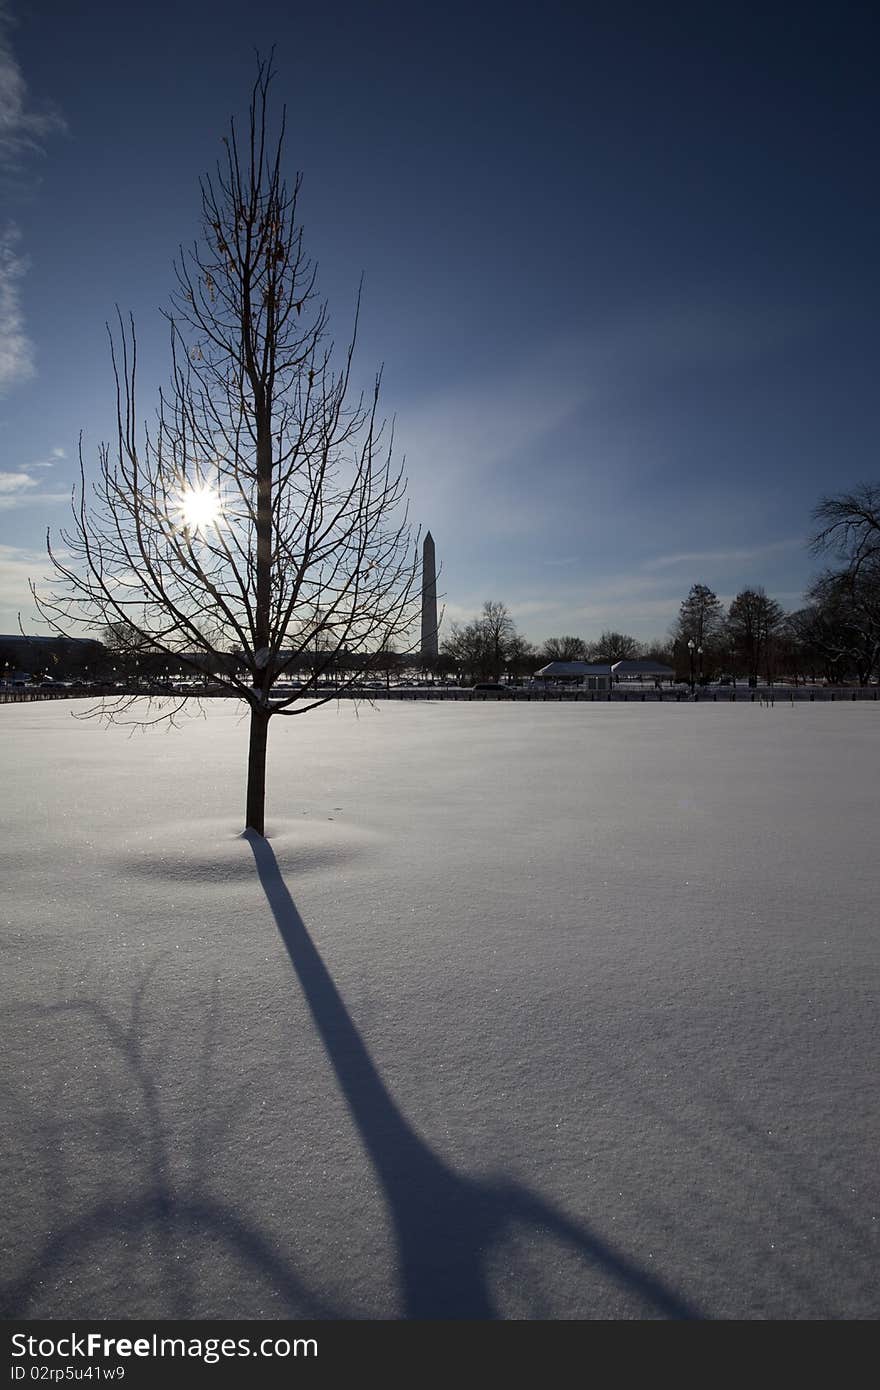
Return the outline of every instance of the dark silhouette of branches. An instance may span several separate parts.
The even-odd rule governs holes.
[[[854,575],[864,567],[880,565],[880,483],[862,483],[850,492],[824,497],[814,511],[813,516],[818,526],[811,539],[813,553],[834,552],[845,560],[848,570]]]
[[[601,663],[612,664],[618,661],[636,658],[641,654],[641,648],[637,640],[626,634],[607,630],[602,632],[599,638],[588,646],[588,656],[590,661]]]
[[[477,618],[465,625],[454,623],[440,650],[444,663],[461,673],[481,679],[497,679],[512,666],[528,668],[534,656],[532,646],[521,637],[506,605],[498,601],[486,600]]]
[[[403,468],[394,460],[393,435],[378,416],[381,371],[368,393],[353,397],[352,370],[360,296],[351,341],[335,367],[326,305],[319,302],[297,215],[301,175],[288,187],[283,174],[285,112],[273,137],[268,116],[272,62],[260,61],[243,136],[232,122],[217,172],[201,181],[202,237],[175,265],[177,284],[169,314],[172,382],[160,396],[154,429],[142,426],[136,406],[137,346],[134,323],[118,312],[110,347],[116,390],[117,440],[100,448],[98,479],[90,489],[80,441],[80,480],[62,547],[48,546],[56,578],[53,592],[33,594],[52,629],[123,630],[131,648],[171,657],[247,702],[251,717],[246,824],[263,831],[267,729],[273,715],[305,713],[332,698],[321,678],[348,658],[335,689],[357,687],[369,667],[368,657],[408,639],[417,609],[418,545],[408,526]],[[278,682],[307,653],[315,657],[295,690],[279,688]],[[102,708],[111,719],[138,718],[131,700]]]
[[[540,664],[545,664],[555,661],[582,661],[586,659],[587,645],[583,639],[574,635],[565,635],[558,637],[550,637],[543,644],[540,655]]]

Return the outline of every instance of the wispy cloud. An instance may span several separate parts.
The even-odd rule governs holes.
[[[10,43],[9,32],[14,22],[10,6],[5,0],[0,0],[0,169],[18,174],[29,160],[43,153],[43,143],[47,137],[66,128],[64,118],[52,107],[35,108],[29,104],[27,85]]]
[[[21,465],[22,469],[28,472],[33,469],[44,469],[53,467],[67,457],[66,452],[63,448],[53,448],[46,457],[40,458]]]
[[[27,269],[27,261],[18,252],[19,230],[14,223],[9,223],[0,235],[0,393],[31,378],[35,373],[34,347],[25,331],[20,292],[20,282]]]
[[[521,360],[475,382],[462,381],[411,406],[399,419],[400,435],[405,441],[407,456],[412,461],[411,491],[422,515],[430,516],[432,525],[449,510],[450,499],[465,489],[471,492],[490,483],[492,476],[513,458],[531,454],[540,458],[542,444],[555,430],[572,421],[584,403],[584,382],[571,365],[558,360],[561,355],[547,349],[529,360]],[[522,519],[502,515],[503,496],[496,495],[492,513],[484,520],[493,533],[518,529]],[[534,501],[529,512],[534,524]]]
[[[63,502],[69,500],[69,493],[45,493],[39,491],[39,480],[26,471],[0,471],[0,511],[8,511],[22,507]]]
[[[539,536],[557,536],[562,504],[556,490],[541,486],[544,459],[552,458],[558,432],[574,431],[588,391],[573,355],[562,351],[555,342],[546,343],[498,364],[493,371],[457,381],[410,404],[398,419],[410,464],[410,494],[414,513],[433,529],[451,566],[440,582],[447,590],[446,628],[453,621],[469,621],[487,597],[511,598],[510,585],[501,592],[502,575],[495,571],[495,554],[513,555],[520,546],[532,547]],[[545,546],[545,558],[554,562],[571,556],[569,562],[540,572],[567,574],[578,564],[576,544],[562,552],[556,543]],[[460,558],[480,555],[485,579],[474,591],[471,559],[462,567]]]
[[[802,537],[784,539],[753,547],[733,548],[694,552],[684,552],[658,556],[642,563],[641,568],[646,571],[652,571],[669,568],[702,566],[711,568],[730,564],[737,565],[762,559],[777,553],[803,548],[805,543]]]
[[[29,580],[38,580],[44,576],[48,568],[48,561],[45,551],[38,551],[0,543],[0,631],[13,634],[17,629],[19,612],[27,624],[31,624],[34,616],[28,586]]]
[[[70,493],[42,493],[38,494],[26,494],[8,495],[0,494],[0,513],[30,507],[68,503],[70,499]]]
[[[33,478],[25,471],[17,472],[1,471],[0,476],[0,495],[14,494],[26,489],[37,486],[37,480]]]
[[[43,152],[43,143],[48,136],[66,127],[62,118],[54,109],[33,107],[29,102],[26,82],[9,40],[9,32],[14,22],[8,0],[0,0],[0,173],[7,188],[14,186]],[[19,251],[21,233],[15,222],[10,220],[0,232],[0,395],[35,376],[35,348],[26,331],[21,295],[21,281],[28,268],[27,258]]]

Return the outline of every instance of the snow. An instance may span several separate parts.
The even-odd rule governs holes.
[[[349,704],[271,723],[267,844],[241,836],[247,727],[236,707],[220,701],[178,731],[134,734],[71,719],[71,703],[0,707],[4,757],[2,1045],[6,1061],[2,1311],[8,1317],[868,1318],[876,1315],[877,799],[880,721],[876,704],[720,705]]]

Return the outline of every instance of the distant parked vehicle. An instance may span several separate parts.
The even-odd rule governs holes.
[[[483,699],[494,699],[513,698],[509,687],[499,683],[480,683],[472,686],[472,694],[474,698]]]

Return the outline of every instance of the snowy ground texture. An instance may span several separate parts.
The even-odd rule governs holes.
[[[179,732],[131,736],[71,719],[71,703],[3,706],[3,1029],[5,1150],[2,1312],[8,1317],[862,1318],[876,1316],[878,775],[880,716],[877,706],[403,704],[325,709],[270,728],[269,844],[240,837],[247,727],[231,705],[218,702]]]

